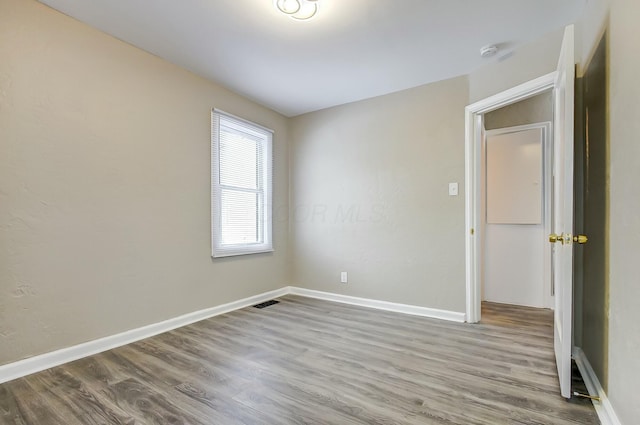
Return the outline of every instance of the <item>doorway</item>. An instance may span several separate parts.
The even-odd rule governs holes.
[[[571,398],[572,311],[573,297],[573,243],[582,244],[588,242],[585,235],[573,235],[574,204],[574,117],[575,65],[574,48],[575,42],[574,27],[570,25],[565,28],[556,72],[552,73],[465,107],[466,120],[465,167],[466,196],[465,203],[466,244],[467,322],[476,323],[481,319],[481,265],[482,249],[481,208],[482,204],[481,175],[481,142],[483,138],[483,114],[552,89],[554,93],[553,191],[552,226],[553,233],[549,234],[549,242],[553,244],[552,253],[552,262],[554,297],[554,348],[561,395],[566,398]]]
[[[484,196],[480,186],[484,180],[482,174],[483,170],[482,163],[483,157],[482,140],[484,140],[484,122],[485,114],[536,96],[554,89],[557,73],[553,72],[473,104],[466,108],[466,136],[467,140],[465,156],[466,160],[465,198],[466,210],[466,228],[468,232],[468,237],[466,247],[466,277],[467,291],[466,321],[473,324],[480,320],[481,312],[482,286],[483,269],[482,265],[484,261],[482,229],[484,204]]]
[[[483,197],[481,243],[483,248],[482,281],[482,301],[549,309],[553,308],[553,292],[551,274],[551,249],[545,238],[551,231],[552,156],[551,121],[499,128],[500,125],[532,121],[538,118],[553,119],[553,97],[550,91],[484,115],[485,133],[482,151]],[[518,113],[513,116],[514,109]]]

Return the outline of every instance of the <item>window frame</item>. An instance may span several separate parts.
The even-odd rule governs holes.
[[[213,109],[211,115],[211,124],[212,128],[211,137],[211,256],[215,258],[262,253],[273,252],[272,216],[273,146],[273,130],[264,127],[244,119],[217,109]],[[251,189],[222,185],[220,177],[220,135],[222,127],[227,127],[233,130],[249,136],[257,142],[262,150],[261,160],[257,164],[257,189]],[[258,217],[256,229],[258,233],[258,242],[230,244],[222,244],[222,190],[256,193],[259,200],[257,205]]]

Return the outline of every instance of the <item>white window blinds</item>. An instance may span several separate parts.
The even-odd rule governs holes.
[[[218,110],[214,110],[212,116],[212,256],[217,257],[230,256],[272,251],[272,131]]]

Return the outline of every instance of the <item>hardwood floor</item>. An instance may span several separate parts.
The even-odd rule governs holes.
[[[203,321],[129,345],[0,385],[0,424],[338,424],[342,425],[361,424],[528,424],[599,424],[592,405],[582,400],[568,402],[560,398],[553,355],[552,315],[549,311],[493,304],[483,304],[483,323],[474,325],[454,323],[287,295],[278,304],[262,309],[248,308]]]

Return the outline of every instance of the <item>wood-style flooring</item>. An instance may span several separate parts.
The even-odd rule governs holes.
[[[0,385],[0,424],[246,424],[250,425],[301,424],[421,424],[498,425],[503,424],[586,425],[599,423],[593,408],[587,401],[565,401],[559,394],[553,351],[552,312],[542,310],[493,304],[483,304],[483,323],[472,325],[442,321],[287,295],[280,303],[263,309],[248,308],[213,318],[116,349]]]

